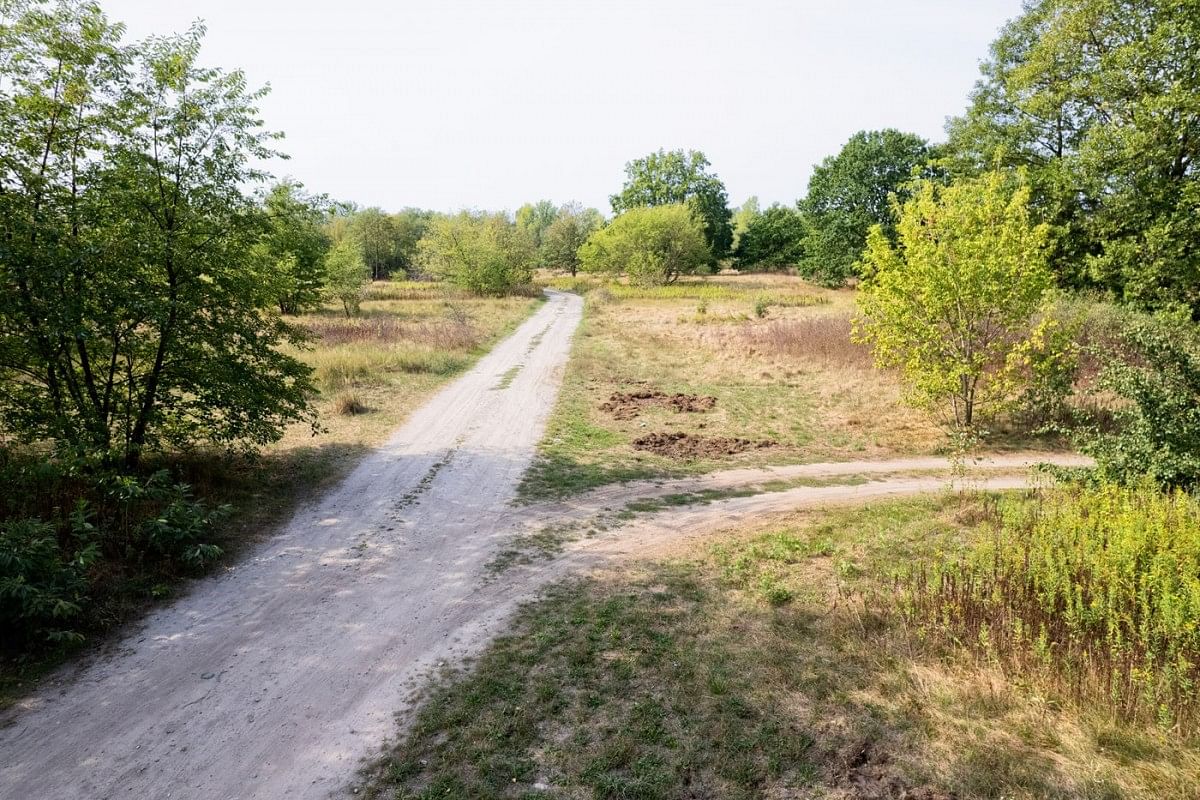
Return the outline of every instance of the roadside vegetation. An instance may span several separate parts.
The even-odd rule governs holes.
[[[1062,587],[1062,563],[1104,582],[1117,557],[1086,548],[1102,518],[1085,516],[1098,497],[1069,490],[1047,496],[971,494],[888,501],[861,508],[804,511],[754,522],[685,547],[669,545],[592,578],[560,585],[520,613],[513,628],[461,673],[449,672],[430,689],[407,737],[376,766],[368,796],[393,797],[742,797],[1189,798],[1200,775],[1200,750],[1189,720],[1190,694],[1170,694],[1171,676],[1142,666],[1195,660],[1195,644],[1187,634],[1177,639],[1171,658],[1146,661],[1123,608],[1109,606],[1072,616],[1070,594],[1038,593],[1034,587]],[[1167,563],[1179,545],[1147,535],[1160,517],[1138,518],[1146,506],[1186,517],[1194,535],[1197,505],[1187,497],[1160,503],[1154,492],[1105,495],[1130,550],[1123,570],[1156,609],[1172,608],[1196,576],[1172,579],[1148,562]],[[1131,678],[1146,706],[1113,701],[1104,677]],[[1020,552],[1059,553],[1028,576]],[[964,616],[951,590],[966,593],[989,605]],[[941,584],[913,565],[932,565],[963,580]],[[1011,532],[1014,538],[998,572],[990,555]],[[1055,533],[1069,517],[1079,535],[1062,542]],[[1074,656],[1057,663],[1058,647],[1069,640]],[[1038,650],[1038,619],[1050,628]],[[1125,649],[1107,627],[1130,635]],[[1164,690],[1157,698],[1142,693],[1150,685]]]
[[[536,306],[540,292],[527,286],[536,252],[527,232],[506,215],[448,217],[410,208],[395,214],[315,195],[293,180],[274,181],[251,164],[272,156],[276,137],[257,117],[263,92],[249,88],[240,72],[208,68],[199,62],[203,28],[134,44],[91,3],[0,2],[0,220],[0,524],[0,692],[19,691],[21,679],[174,591],[180,580],[210,571],[345,472],[436,387],[462,371]],[[454,223],[482,230],[480,255],[443,256],[432,270],[438,231]],[[499,270],[490,246],[506,242]]]
[[[604,483],[710,471],[722,467],[937,451],[966,455],[991,449],[1074,446],[1095,458],[1095,467],[1059,472],[1040,490],[999,495],[972,492],[789,515],[722,532],[695,550],[671,545],[599,575],[553,587],[474,663],[436,680],[406,735],[369,776],[368,793],[399,797],[642,797],[1192,798],[1200,776],[1195,697],[1200,628],[1200,508],[1196,500],[1200,395],[1195,259],[1197,14],[1188,3],[1033,2],[1000,32],[965,114],[949,122],[945,144],[890,130],[860,132],[817,168],[795,208],[747,203],[727,216],[706,214],[701,194],[668,190],[702,185],[709,199],[723,192],[702,154],[662,151],[629,164],[625,189],[612,197],[616,221],[581,250],[581,272],[547,282],[586,296],[585,319],[545,441],[520,490],[525,501],[567,496]],[[686,270],[667,266],[680,251],[627,237],[617,259],[605,242],[652,211],[683,206],[705,233],[710,258]],[[546,529],[548,551],[572,539]],[[608,520],[585,535],[611,535]]]

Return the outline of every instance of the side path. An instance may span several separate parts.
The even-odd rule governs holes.
[[[348,785],[359,763],[394,731],[394,716],[416,676],[460,641],[485,639],[496,619],[487,599],[476,591],[480,568],[514,524],[508,502],[535,449],[556,396],[583,301],[576,295],[551,292],[547,303],[464,376],[435,396],[382,448],[362,462],[340,486],[296,516],[278,536],[240,566],[201,584],[179,602],[153,615],[111,655],[97,659],[59,689],[51,680],[39,693],[0,716],[0,797],[58,800],[117,798],[321,798]]]

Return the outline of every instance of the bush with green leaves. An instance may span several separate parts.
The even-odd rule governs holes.
[[[0,652],[11,652],[35,642],[60,644],[78,641],[81,637],[71,627],[85,604],[88,585],[87,571],[100,555],[94,528],[87,520],[85,504],[81,500],[72,516],[64,547],[54,526],[36,518],[15,519],[0,523]]]
[[[148,551],[193,570],[200,570],[217,561],[224,551],[211,542],[216,525],[228,517],[232,509],[227,504],[212,508],[192,496],[191,488],[185,484],[171,484],[158,494],[158,499],[167,501],[165,507],[157,514],[144,521],[139,528],[139,533],[145,540]]]
[[[361,244],[353,233],[346,233],[327,253],[325,262],[326,280],[325,294],[327,298],[341,303],[347,317],[357,315],[370,278],[370,270],[363,256]]]
[[[501,296],[515,292],[531,282],[537,254],[531,236],[504,214],[490,214],[464,211],[456,215],[440,217],[431,222],[419,244],[420,262],[424,270],[476,295]]]
[[[794,266],[803,259],[806,230],[804,219],[797,210],[776,204],[762,212],[746,216],[744,229],[739,232],[733,254],[735,267],[740,270],[755,269],[780,269]]]
[[[633,208],[617,217],[607,226],[593,233],[579,251],[581,267],[585,272],[627,276],[631,283],[647,286],[661,285],[673,282],[681,275],[692,274],[707,268],[709,253],[702,226],[688,206],[680,204]]]
[[[182,572],[196,574],[210,567],[223,553],[216,543],[221,522],[229,515],[229,506],[212,506],[193,497],[191,489],[163,469],[144,476],[112,471],[97,471],[90,459],[52,459],[0,449],[0,484],[7,489],[0,497],[0,656],[25,653],[81,639],[81,631],[94,630],[113,623],[112,608],[144,597],[148,588]]]
[[[637,208],[679,204],[688,206],[698,221],[708,249],[710,262],[714,263],[728,254],[733,241],[732,213],[728,206],[728,197],[724,182],[710,170],[711,165],[702,151],[659,150],[625,165],[626,180],[621,192],[609,198],[614,213],[620,215]]]
[[[1200,328],[1185,318],[1130,315],[1121,329],[1115,350],[1106,349],[1096,354],[1103,365],[1098,381],[1099,387],[1120,399],[1113,412],[1115,428],[1108,430],[1094,424],[1075,431],[1079,449],[1096,459],[1098,475],[1107,480],[1133,484],[1146,475],[1162,486],[1194,488],[1200,484]]]
[[[567,203],[558,210],[557,215],[545,230],[541,238],[541,261],[544,267],[568,271],[573,277],[577,273],[579,266],[579,249],[593,232],[603,226],[604,220],[599,211],[593,208],[585,208],[577,203]]]

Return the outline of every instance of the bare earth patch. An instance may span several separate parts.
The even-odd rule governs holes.
[[[669,457],[682,459],[734,455],[752,450],[774,447],[776,443],[769,440],[761,440],[757,441],[733,437],[705,437],[683,432],[651,433],[634,440],[633,445],[635,449],[651,452]]]
[[[642,409],[649,406],[668,408],[681,413],[704,413],[714,409],[717,401],[716,397],[682,393],[668,394],[659,390],[640,390],[632,392],[616,392],[604,403],[600,405],[600,410],[610,413],[615,419],[624,420],[637,417]]]

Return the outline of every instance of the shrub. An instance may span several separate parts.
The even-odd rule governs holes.
[[[212,537],[215,525],[229,516],[232,508],[225,504],[211,509],[206,503],[193,499],[189,485],[175,484],[154,495],[155,499],[168,498],[167,504],[161,512],[141,523],[140,530],[149,552],[196,570],[209,566],[223,554],[221,548],[207,541]]]
[[[440,217],[433,221],[419,243],[420,263],[426,271],[476,295],[500,296],[512,293],[531,283],[533,266],[536,256],[532,239],[503,214],[486,215],[464,211],[457,215]]]
[[[352,393],[344,393],[337,396],[334,400],[334,407],[335,413],[344,416],[353,416],[367,413],[369,409],[358,396]]]
[[[1020,388],[1020,363],[1013,358],[1025,347],[1032,355],[1030,322],[1043,305],[1053,282],[1045,259],[1049,226],[1032,224],[1029,187],[1023,182],[1014,189],[1003,174],[994,173],[941,188],[927,181],[903,206],[898,226],[899,246],[894,246],[879,225],[871,230],[864,259],[869,271],[858,300],[862,314],[856,326],[856,338],[872,346],[879,367],[900,367],[907,388],[907,399],[915,406],[943,413],[956,429],[972,431],[980,423],[1011,409]]]
[[[594,273],[626,274],[633,284],[654,286],[673,282],[681,275],[695,273],[708,265],[710,255],[702,226],[685,204],[631,208],[617,217],[612,223],[592,234],[580,250],[581,269]]]
[[[1096,459],[1098,475],[1109,480],[1130,484],[1147,475],[1163,486],[1195,487],[1200,481],[1200,336],[1194,323],[1168,318],[1130,317],[1121,329],[1116,347],[1097,354],[1102,363],[1098,385],[1123,400],[1114,411],[1116,430],[1104,433],[1094,425],[1075,432],[1079,449]]]
[[[795,265],[803,257],[806,232],[804,220],[795,209],[774,204],[764,212],[754,216],[749,221],[746,229],[739,237],[733,255],[735,268],[742,270],[755,269],[779,269]]]
[[[1077,342],[1081,320],[1064,317],[1054,308],[1033,324],[1030,334],[1009,353],[1007,366],[1022,389],[1016,403],[1017,418],[1028,428],[1040,429],[1068,422],[1071,414],[1068,402],[1074,392],[1074,385],[1079,366],[1079,348]]]
[[[61,548],[54,526],[35,518],[17,519],[0,524],[0,651],[8,651],[33,640],[64,642],[78,640],[81,636],[70,628],[72,621],[80,614],[87,588],[87,570],[99,555],[93,529],[86,519],[86,505],[81,502],[72,515],[71,544],[67,550]]]
[[[362,254],[362,246],[355,237],[347,235],[330,249],[326,257],[327,286],[326,291],[328,298],[341,302],[347,318],[358,314],[371,273]]]
[[[1055,489],[1034,502],[1004,505],[1001,522],[962,559],[949,560],[930,572],[920,569],[902,581],[905,611],[921,634],[960,644],[1017,674],[1052,685],[1078,701],[1112,707],[1121,718],[1162,723],[1194,730],[1200,718],[1196,682],[1200,677],[1200,503],[1182,492],[1162,495],[1152,483],[1130,488],[1106,484]]]

